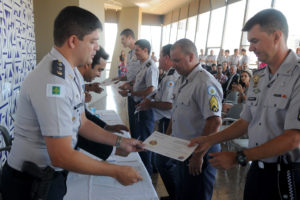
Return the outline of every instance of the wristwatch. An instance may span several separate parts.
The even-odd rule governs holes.
[[[117,136],[116,143],[115,142],[115,147],[118,148],[121,146],[121,142],[122,138],[121,136]]]
[[[241,165],[242,166],[246,166],[248,162],[247,159],[247,158],[243,151],[237,151],[236,155],[236,159],[235,157],[237,163]]]

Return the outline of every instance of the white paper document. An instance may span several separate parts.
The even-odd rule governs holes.
[[[109,78],[107,79],[103,80],[105,81],[100,82],[100,85],[103,86],[108,86],[113,84],[117,81],[113,81],[113,80]]]
[[[166,135],[159,132],[155,131],[142,143],[145,144],[145,149],[177,160],[181,161],[185,161],[193,152],[197,146],[198,145],[191,147],[187,147],[190,142],[190,141]]]

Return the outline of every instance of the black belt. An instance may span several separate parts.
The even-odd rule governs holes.
[[[261,169],[273,171],[290,170],[300,170],[300,163],[281,164],[279,163],[268,163],[261,161],[253,161],[251,165],[252,165],[256,167]]]
[[[9,172],[14,176],[18,178],[27,179],[33,179],[33,177],[29,175],[28,174],[17,170],[11,167],[7,164],[7,161],[4,166],[5,167],[6,167]],[[68,171],[67,170],[63,170],[61,171],[57,171],[54,173],[54,177],[61,175],[62,175],[66,177],[68,175]]]

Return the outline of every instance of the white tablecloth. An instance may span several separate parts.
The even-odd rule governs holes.
[[[114,179],[110,177],[102,176],[92,176],[79,174],[71,172],[68,176],[67,185],[68,191],[64,199],[67,200],[158,200],[158,197],[154,188],[150,177],[138,154],[139,153],[132,153],[127,157],[122,157],[114,155],[110,156],[107,160],[108,162],[120,165],[128,165],[134,167],[139,171],[141,176],[143,177],[143,181],[137,183],[129,186],[124,186],[120,184]],[[110,125],[115,124],[123,124],[120,118],[115,111],[96,111],[96,114],[99,114],[101,119]],[[129,132],[124,132],[123,136],[130,137]],[[90,155],[91,156],[95,158],[94,156]]]

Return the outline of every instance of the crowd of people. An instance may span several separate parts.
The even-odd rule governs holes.
[[[75,6],[70,6],[63,9],[55,19],[54,28],[54,46],[22,84],[16,117],[14,143],[3,169],[2,181],[3,199],[37,199],[62,200],[66,192],[66,179],[69,171],[86,174],[111,176],[124,185],[133,184],[143,179],[133,167],[116,165],[96,160],[78,151],[79,147],[104,160],[111,154],[126,156],[132,152],[138,152],[150,176],[157,169],[161,176],[169,195],[160,199],[173,199],[177,200],[194,199],[208,200],[212,198],[217,169],[229,169],[238,164],[244,166],[253,161],[247,176],[243,199],[299,199],[300,170],[300,95],[300,61],[296,53],[287,48],[288,27],[285,17],[281,12],[273,9],[263,10],[248,20],[242,31],[248,32],[249,50],[254,52],[260,61],[266,63],[265,67],[252,73],[248,68],[249,60],[245,49],[235,50],[232,56],[228,50],[221,50],[217,57],[212,49],[207,57],[201,49],[199,55],[195,44],[188,39],[182,39],[161,48],[157,68],[155,55],[151,53],[151,46],[149,41],[142,39],[136,40],[134,32],[130,29],[123,29],[120,35],[122,45],[130,49],[126,58],[124,51],[120,56],[120,75],[113,80],[124,81],[119,88],[119,94],[127,98],[130,129],[123,125],[108,125],[87,110],[84,103],[90,100],[89,92],[101,92],[99,85],[84,82],[90,82],[104,70],[108,56],[104,49],[98,46],[99,31],[103,28],[98,18],[90,12]],[[142,142],[153,133],[156,122],[159,132],[190,141],[190,146],[199,144],[194,153],[184,162],[143,150]],[[223,102],[233,91],[238,94],[238,103],[245,104],[240,119],[224,130],[220,131]],[[221,142],[237,138],[245,134],[249,134],[249,148],[241,151],[233,152],[221,152]],[[41,170],[47,169],[47,185],[36,185],[40,180],[28,172],[25,164]],[[123,130],[130,131],[132,139],[126,138],[112,134]],[[43,194],[33,191],[32,185],[42,190]],[[127,69],[122,71],[121,66]]]

